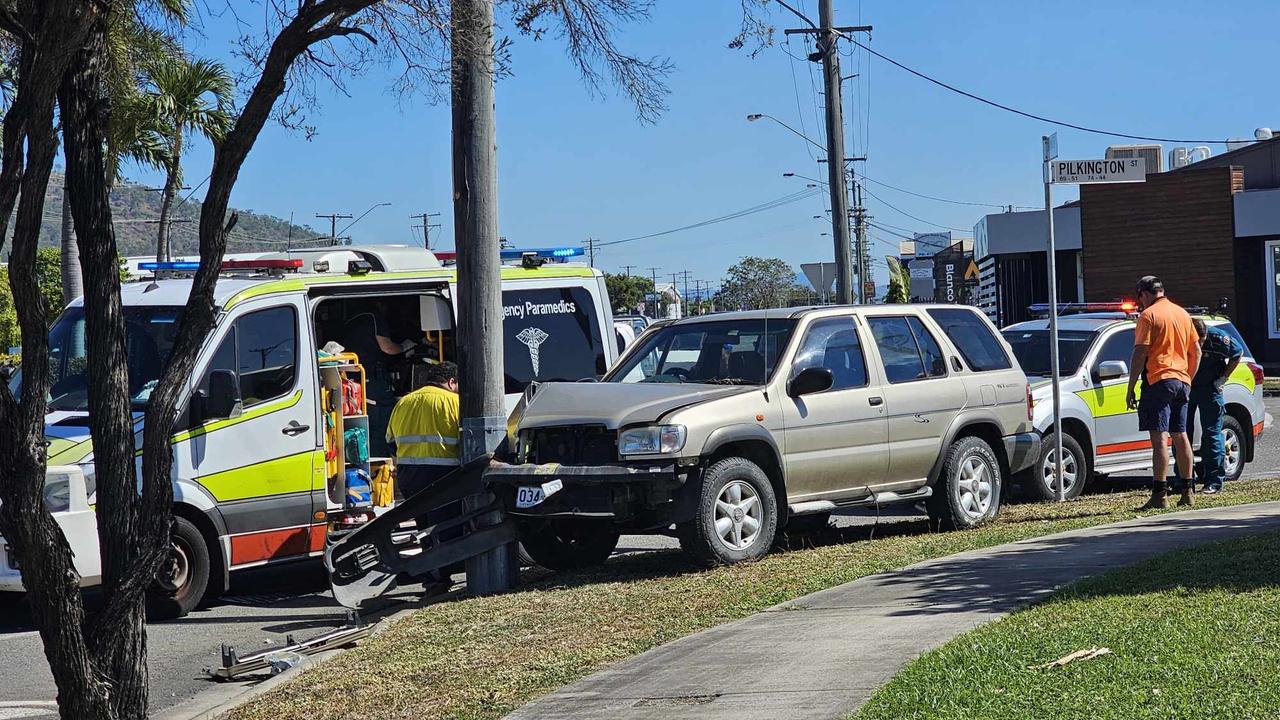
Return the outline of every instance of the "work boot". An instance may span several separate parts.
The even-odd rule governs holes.
[[[1151,497],[1146,504],[1139,508],[1139,511],[1144,511],[1158,509],[1166,509],[1168,506],[1167,495],[1168,489],[1166,481],[1159,481],[1153,483],[1152,493]]]
[[[1178,507],[1189,506],[1194,506],[1194,488],[1193,481],[1188,480],[1183,482],[1181,495],[1177,503]]]

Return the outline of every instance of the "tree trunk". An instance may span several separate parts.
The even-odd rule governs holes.
[[[61,278],[64,304],[68,304],[77,298],[83,295],[83,284],[79,261],[79,253],[74,234],[71,207],[68,197],[68,184],[64,175],[61,212]]]
[[[19,42],[19,79],[15,99],[5,118],[0,180],[0,243],[4,237],[14,206],[17,201],[9,275],[22,334],[22,345],[29,360],[24,367],[20,402],[0,384],[0,481],[0,530],[24,569],[23,580],[58,693],[63,718],[112,718],[107,686],[96,673],[82,631],[85,618],[70,548],[43,501],[42,492],[46,467],[44,424],[49,377],[47,362],[47,311],[35,277],[36,248],[44,209],[44,199],[57,146],[52,111],[57,87],[72,50],[82,41],[92,11],[74,3],[46,3],[38,0],[18,4],[12,17],[31,34]]]
[[[67,69],[59,94],[67,174],[85,284],[84,302],[88,372],[89,425],[94,443],[98,528],[105,606],[87,627],[88,642],[97,669],[112,681],[110,701],[116,718],[144,720],[147,714],[148,688],[143,595],[167,551],[170,505],[144,515],[137,490],[134,434],[116,244],[110,206],[105,155],[108,105],[103,77],[106,18],[95,20],[90,37]],[[172,488],[166,478],[164,489],[171,495]]]
[[[170,242],[170,225],[169,216],[180,180],[181,156],[183,140],[183,131],[179,122],[174,130],[173,142],[166,170],[166,181],[162,194],[162,200],[157,237],[157,262],[165,262],[171,259]]]

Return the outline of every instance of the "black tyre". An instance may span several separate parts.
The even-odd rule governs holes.
[[[677,532],[683,552],[695,563],[708,565],[727,564],[759,559],[769,551],[775,539],[778,521],[776,498],[768,477],[760,467],[745,458],[732,457],[715,462],[703,474],[700,493],[694,520],[677,525]]]
[[[1002,484],[1000,463],[989,445],[981,438],[970,436],[957,439],[947,450],[941,473],[926,504],[930,517],[944,529],[965,529],[977,527],[994,518],[999,512]]]
[[[183,617],[196,607],[202,599],[208,586],[210,571],[210,556],[207,544],[202,534],[194,524],[182,517],[175,517],[171,535],[171,545],[170,554],[148,593],[147,602],[149,620],[170,620]]]
[[[1055,433],[1050,433],[1043,438],[1035,466],[1017,476],[1022,488],[1031,499],[1038,501],[1055,501],[1057,497],[1053,478],[1054,474],[1054,457]],[[1063,454],[1063,475],[1064,495],[1067,500],[1078,497],[1082,492],[1090,476],[1091,468],[1090,459],[1076,439],[1069,434],[1063,434],[1061,439]]]
[[[556,571],[566,571],[599,565],[606,561],[617,545],[620,534],[608,523],[596,521],[566,521],[562,522],[534,521],[520,523],[519,532],[522,560]]]
[[[1247,449],[1246,443],[1248,438],[1242,425],[1236,418],[1230,415],[1224,415],[1223,430],[1224,455],[1223,460],[1225,475],[1225,480],[1229,482],[1237,480],[1242,476],[1246,465]]]

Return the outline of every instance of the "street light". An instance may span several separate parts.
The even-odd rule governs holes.
[[[828,149],[823,145],[815,141],[788,124],[771,115],[760,113],[755,113],[746,115],[746,119],[751,122],[757,121],[763,118],[768,118],[826,153]]]
[[[373,205],[364,212],[340,231],[339,234],[343,234],[375,209],[379,207],[390,206],[392,202],[381,202]]]

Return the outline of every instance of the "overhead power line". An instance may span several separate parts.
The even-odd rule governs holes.
[[[1042,122],[1090,133],[1112,137],[1155,142],[1181,144],[1224,144],[1229,141],[1223,139],[1210,140],[1169,138],[1139,135],[1094,128],[1051,118],[1015,108],[961,89],[923,73],[878,52],[846,34],[845,39],[881,59],[911,74],[950,91],[999,109]]]
[[[810,188],[774,199],[770,201],[725,215],[698,222],[661,231],[622,239],[597,243],[595,247],[604,247],[663,236],[732,220],[773,209],[808,198],[820,193],[820,189]]]
[[[940,228],[960,232],[969,232],[971,231],[930,221],[908,213],[882,199],[870,191],[869,189],[863,188],[864,192],[879,202],[902,215],[919,222]]]

